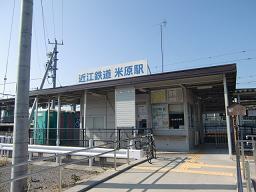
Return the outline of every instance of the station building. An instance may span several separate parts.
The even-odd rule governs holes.
[[[132,135],[141,134],[147,129],[152,129],[155,139],[157,149],[161,151],[191,151],[199,146],[211,141],[211,137],[215,137],[214,142],[217,142],[216,135],[215,124],[219,123],[218,128],[218,132],[219,142],[231,150],[232,140],[232,129],[230,125],[230,119],[226,113],[226,107],[232,103],[233,95],[236,89],[236,77],[237,71],[236,64],[230,64],[176,71],[153,74],[149,73],[147,66],[144,61],[138,61],[114,67],[105,68],[92,73],[80,74],[79,79],[80,83],[75,85],[31,91],[30,94],[31,106],[35,97],[37,98],[39,107],[47,109],[51,100],[55,100],[56,108],[59,112],[64,105],[73,105],[72,110],[79,112],[80,122],[79,128],[85,130],[82,135],[78,135],[79,139],[87,140],[91,138],[98,140],[115,140],[117,136],[116,130],[133,130]],[[14,100],[12,99],[0,100],[0,106],[4,111],[4,106],[13,106]],[[214,117],[214,126],[210,120]],[[101,132],[96,132],[100,129],[105,131]]]

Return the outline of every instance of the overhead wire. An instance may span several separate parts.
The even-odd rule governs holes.
[[[41,68],[39,55],[38,42],[37,33],[36,28],[37,30],[36,23],[36,15],[34,15],[33,22],[33,31],[34,35],[31,36],[34,36],[36,48],[37,63],[39,67],[40,73],[42,73],[42,69]]]
[[[62,0],[61,7],[61,26],[62,30],[61,28],[62,32],[61,31],[62,38],[62,43],[63,41],[63,35],[64,21],[63,15],[64,13],[64,0]]]
[[[44,78],[31,78],[30,81],[40,80]],[[6,82],[6,84],[16,84],[18,82]],[[4,85],[5,84],[0,84],[0,86]]]
[[[247,53],[252,51],[256,51],[254,50],[244,50],[240,51],[237,51],[229,52],[221,54],[210,56],[205,57],[201,57],[193,59],[180,61],[174,62],[169,64],[165,64],[164,66],[168,66],[172,65],[185,63],[198,61],[205,60],[213,59],[225,56],[238,54],[242,54]],[[157,66],[159,65],[155,66],[155,68],[159,68],[162,66]]]
[[[55,23],[54,10],[54,1],[52,0],[52,18],[53,26],[54,38],[56,39],[55,27]]]
[[[48,40],[48,36],[47,27],[45,22],[44,9],[43,4],[43,0],[39,1],[41,2],[41,9],[42,21],[43,27],[44,39],[45,51],[47,56],[48,50],[47,43],[46,38],[46,36]]]
[[[5,88],[7,77],[8,67],[9,63],[9,59],[10,49],[11,41],[13,26],[14,15],[15,9],[16,0],[13,0],[13,7],[12,12],[11,23],[9,37],[8,45],[7,56],[5,68],[4,81],[3,94],[3,96],[5,92]]]
[[[229,63],[241,61],[254,60],[256,59],[255,57],[249,57],[247,58],[241,58],[230,60],[221,61],[217,62],[204,64],[200,65],[186,66],[178,68],[175,68],[175,70],[179,70],[191,68],[202,67],[209,67],[215,65],[223,65],[225,63]]]

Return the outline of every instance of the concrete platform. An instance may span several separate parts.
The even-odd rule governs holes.
[[[166,191],[177,192],[175,191],[184,192],[189,192],[193,191],[204,192],[236,192],[236,187],[235,162],[230,159],[226,154],[216,152],[209,154],[204,153],[184,154],[161,153],[158,159],[152,161],[152,165],[147,162],[136,166],[113,178],[88,191],[95,192],[104,192],[108,191],[115,192],[157,192]]]

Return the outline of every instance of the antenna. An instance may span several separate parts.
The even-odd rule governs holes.
[[[161,22],[160,25],[160,32],[161,40],[160,38],[161,42],[161,58],[162,68],[162,72],[164,72],[164,60],[163,45],[163,27],[166,27],[167,23],[167,21],[165,20]]]

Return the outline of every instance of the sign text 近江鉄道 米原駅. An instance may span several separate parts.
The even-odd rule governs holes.
[[[148,65],[146,60],[139,60],[141,61],[136,61],[122,64],[114,65],[106,67],[102,67],[96,70],[92,70],[92,71],[79,74],[79,83],[86,83],[93,82],[110,80],[117,79],[133,77],[137,76],[148,75]]]

